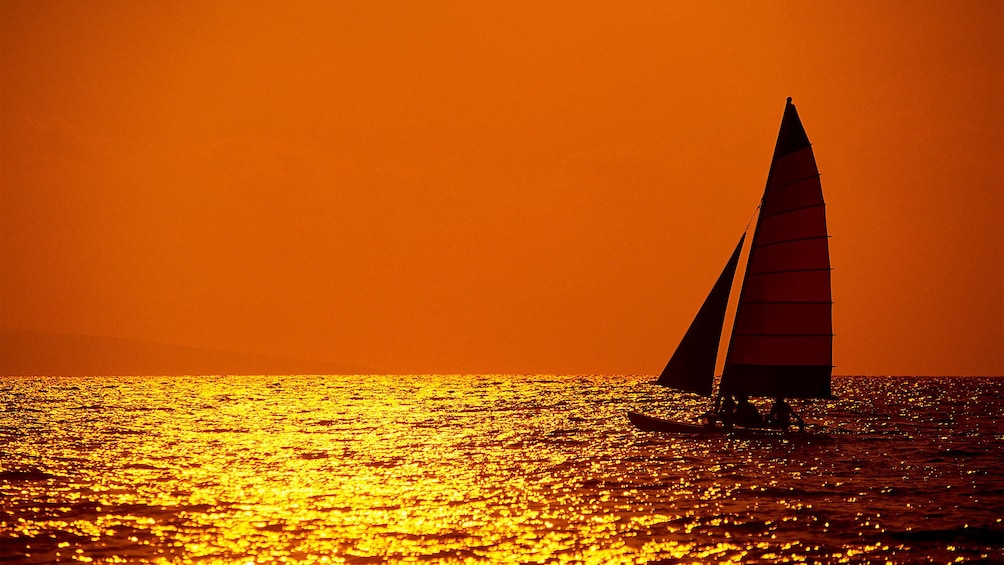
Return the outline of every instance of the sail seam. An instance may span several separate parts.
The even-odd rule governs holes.
[[[819,179],[821,175],[818,172],[813,175],[808,176],[796,179],[780,185],[768,188],[767,192],[772,192],[778,190],[815,178]]]
[[[763,367],[779,367],[792,368],[796,367],[813,368],[822,368],[827,367],[832,368],[836,366],[831,363],[827,364],[810,364],[788,365],[783,365],[776,363],[758,363],[747,362],[743,363],[736,363],[732,365],[737,368],[754,367],[760,368]]]
[[[817,268],[795,269],[780,270],[759,272],[750,272],[747,276],[761,276],[778,274],[803,272],[829,271],[833,269],[829,267],[821,267]]]
[[[827,235],[819,235],[817,236],[812,236],[788,239],[759,244],[757,248],[760,248],[782,244],[796,242],[813,240],[820,239],[827,239],[830,237]]]
[[[821,203],[807,205],[794,208],[788,209],[768,215],[763,216],[762,220],[763,219],[773,218],[779,216],[785,215],[786,214],[800,211],[818,207],[825,207],[825,202],[819,202]]]
[[[831,301],[794,301],[790,300],[784,301],[755,300],[747,300],[746,303],[749,304],[799,304],[822,305],[831,305],[834,303]]]
[[[794,334],[761,333],[736,333],[735,336],[750,337],[782,337],[786,338],[809,337],[832,337],[835,335],[831,333],[826,333],[810,334],[806,333]]]

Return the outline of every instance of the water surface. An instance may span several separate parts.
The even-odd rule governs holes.
[[[647,384],[648,377],[598,376],[378,376],[2,378],[0,386],[0,560],[39,564],[72,560],[104,562],[496,563],[604,563],[801,561],[831,562],[1004,560],[1003,378],[835,378],[835,400],[796,404],[816,430],[800,438],[673,437],[632,430],[624,415],[628,409],[689,419],[705,409],[705,400]]]

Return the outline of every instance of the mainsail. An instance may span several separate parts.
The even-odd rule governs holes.
[[[832,366],[832,339],[830,269],[824,202],[818,173],[810,143],[794,106],[788,97],[754,234],[722,377],[720,393],[809,398],[829,398]]]
[[[745,237],[744,233],[726,265],[659,378],[657,384],[663,385],[708,396],[712,393],[715,367],[730,290]]]

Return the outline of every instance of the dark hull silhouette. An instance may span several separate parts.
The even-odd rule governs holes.
[[[728,428],[715,424],[695,424],[663,419],[629,411],[628,418],[635,427],[642,431],[688,435],[721,435],[725,434],[736,435],[780,436],[799,435],[804,435],[806,432],[791,430],[784,430],[776,428],[758,427],[747,427],[737,426]]]

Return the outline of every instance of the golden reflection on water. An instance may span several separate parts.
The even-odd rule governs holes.
[[[885,532],[890,521],[872,505],[857,506],[856,498],[872,498],[884,488],[904,488],[884,475],[860,480],[862,462],[845,463],[847,447],[827,441],[665,438],[631,430],[623,411],[638,405],[666,411],[666,393],[624,377],[519,377],[489,376],[28,379],[6,381],[3,418],[4,538],[27,562],[76,561],[203,563],[370,563],[422,561],[464,563],[642,563],[663,558],[694,562],[798,561],[857,562],[898,551],[909,556],[909,543],[874,543],[872,531]],[[912,509],[884,499],[881,506],[898,518],[931,510],[929,500]],[[919,462],[903,462],[899,470],[931,479],[946,468],[918,469]],[[703,407],[698,399],[674,399],[674,409],[696,411]],[[833,541],[830,520],[851,534]]]

